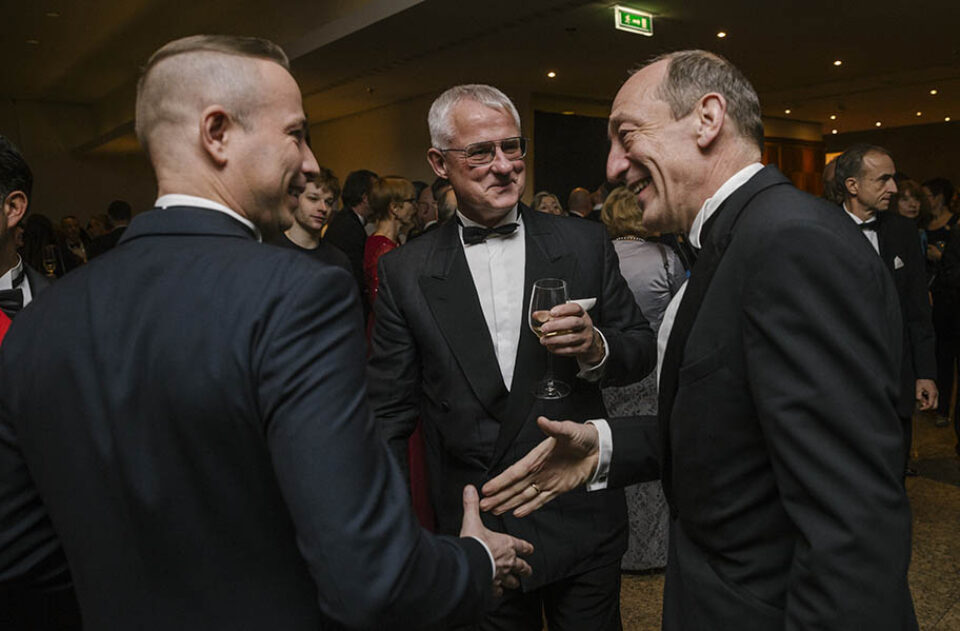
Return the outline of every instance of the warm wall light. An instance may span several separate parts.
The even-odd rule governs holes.
[[[835,120],[837,119],[837,115],[835,114],[831,114],[829,118],[831,119],[829,120]]]
[[[726,37],[727,35],[727,33],[723,31],[719,31],[716,36],[721,39]]]
[[[841,62],[843,61],[838,59],[833,62],[834,67],[835,66],[841,66],[843,62]]]
[[[881,121],[877,121],[875,124],[876,127],[881,127],[882,124]]]
[[[836,129],[832,129],[831,133],[833,134],[837,134],[838,132],[838,130]]]
[[[921,111],[917,111],[916,114],[917,118],[918,117],[922,116],[922,112]]]
[[[785,109],[784,112],[785,114],[789,114],[791,113],[791,109],[787,108],[789,109]]]
[[[570,110],[560,112],[564,115],[574,115],[576,111]]]
[[[946,116],[944,119],[945,122],[949,122],[951,121],[951,117],[950,116]]]
[[[938,94],[938,90],[936,89],[931,89],[929,92],[930,95],[936,95]]]
[[[555,78],[557,75],[558,74],[554,71],[550,71],[547,73],[547,77],[550,78]]]

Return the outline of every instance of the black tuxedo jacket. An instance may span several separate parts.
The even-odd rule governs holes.
[[[916,404],[916,379],[936,379],[935,336],[932,323],[930,303],[928,295],[925,268],[926,260],[919,246],[918,233],[915,222],[890,211],[877,214],[879,252],[885,265],[892,275],[899,298],[903,323],[903,351],[900,394],[897,413],[903,418],[911,418]]]
[[[798,191],[774,167],[766,167],[730,196],[705,228],[702,250],[685,291],[665,353],[660,382],[660,426],[664,490],[671,507],[670,542],[664,600],[665,630],[735,629],[745,631],[828,629],[915,630],[916,622],[907,585],[911,518],[903,483],[902,429],[896,411],[900,390],[902,324],[896,290],[890,274],[855,224],[836,207]],[[655,459],[651,425],[615,419],[610,484],[622,485],[647,475]]]
[[[524,279],[524,309],[515,372],[509,392],[505,386],[454,220],[381,257],[370,377],[371,399],[378,424],[400,463],[406,463],[406,442],[419,417],[423,422],[432,503],[441,532],[456,532],[461,518],[460,496],[465,483],[479,486],[522,456],[544,438],[535,422],[538,415],[581,421],[605,416],[599,385],[576,378],[578,366],[574,358],[555,358],[555,374],[573,387],[572,395],[561,401],[537,401],[531,392],[546,370],[546,352],[527,325],[526,312],[533,281],[548,276],[567,280],[570,298],[597,297],[590,317],[606,337],[609,355],[604,375],[611,383],[635,381],[649,372],[655,361],[655,340],[619,271],[618,260],[603,226],[535,212],[521,205],[526,243]],[[572,492],[525,519],[489,519],[490,526],[530,541],[536,548],[530,562],[535,572],[523,585],[528,589],[617,560],[626,548],[625,497],[620,490],[592,493]]]
[[[242,224],[217,211],[180,207],[144,212],[133,220],[119,247],[60,280],[17,316],[0,351],[0,586],[42,581],[57,573],[57,535],[68,560],[87,629],[319,629],[327,617],[361,628],[400,628],[432,622],[463,623],[479,617],[490,593],[491,562],[478,541],[434,537],[418,528],[400,472],[377,437],[364,389],[365,341],[359,326],[357,297],[348,273],[285,249],[259,244]]]
[[[366,322],[369,311],[369,298],[367,293],[363,266],[365,245],[367,237],[363,224],[357,215],[351,209],[343,208],[332,217],[323,238],[323,242],[334,246],[346,255],[350,262],[361,299],[363,310],[364,322]]]

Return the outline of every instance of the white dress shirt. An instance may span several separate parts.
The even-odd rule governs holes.
[[[166,208],[178,206],[187,206],[198,207],[221,212],[233,218],[252,230],[258,241],[262,241],[260,230],[256,227],[252,221],[226,206],[213,200],[195,196],[183,194],[164,194],[155,201],[155,206],[159,208]]]
[[[5,273],[0,276],[0,290],[8,290],[13,289],[13,282],[20,274],[24,272],[24,264],[22,258],[18,256],[18,260],[17,264]],[[21,290],[23,299],[22,306],[25,307],[32,301],[32,294],[29,279],[25,274],[19,286]]]
[[[688,243],[697,249],[701,249],[700,234],[704,225],[713,215],[727,198],[764,167],[760,162],[748,165],[729,178],[714,194],[703,203],[692,224],[688,236]],[[606,489],[612,452],[612,434],[607,423],[603,418],[590,421],[598,430],[599,461],[593,475],[586,486],[589,491]],[[658,335],[657,344],[657,382],[659,386],[662,362],[672,328],[687,285],[686,280],[666,308]]]
[[[876,252],[879,254],[879,247],[878,234],[876,230],[862,230],[863,234],[871,244]],[[874,223],[878,220],[875,216],[865,222],[848,210],[846,204],[844,204],[843,209],[854,222],[859,226],[865,223]]]

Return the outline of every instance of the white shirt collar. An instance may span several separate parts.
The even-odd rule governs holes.
[[[219,211],[233,218],[252,230],[258,241],[262,241],[261,232],[252,221],[226,206],[210,199],[184,194],[166,194],[158,198],[155,203],[155,207],[164,208],[179,206],[190,206]]]
[[[0,290],[7,290],[13,288],[13,280],[23,272],[23,259],[18,254],[18,263],[0,276]]]
[[[762,163],[756,162],[743,168],[728,179],[711,197],[706,200],[695,218],[688,234],[688,243],[699,250],[702,246],[700,240],[700,233],[703,226],[706,222],[732,193],[744,184],[763,168]]]
[[[869,219],[865,221],[860,219],[859,217],[851,212],[850,211],[844,202],[842,206],[843,209],[854,222],[858,225],[865,223],[871,223],[877,220],[876,213]]]

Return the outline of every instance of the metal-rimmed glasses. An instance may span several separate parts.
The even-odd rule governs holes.
[[[472,143],[463,148],[457,148],[439,149],[443,153],[452,151],[463,153],[467,164],[471,166],[480,166],[488,164],[494,161],[498,146],[507,160],[518,160],[525,157],[528,141],[525,137],[511,137],[500,140]]]

